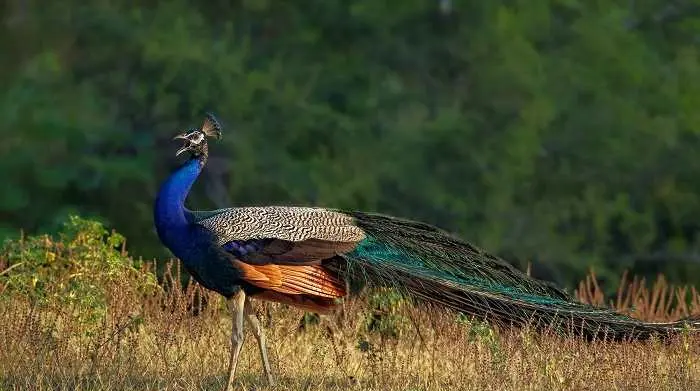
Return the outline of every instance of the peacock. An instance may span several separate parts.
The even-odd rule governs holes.
[[[700,323],[692,318],[666,323],[647,323],[613,311],[576,302],[568,293],[548,282],[532,278],[501,259],[432,225],[375,213],[311,207],[276,206],[227,208],[210,211],[193,211],[184,207],[187,195],[208,161],[208,138],[221,139],[222,127],[213,115],[207,114],[203,124],[176,136],[185,143],[174,155],[189,153],[189,158],[163,183],[154,205],[155,226],[161,242],[176,256],[199,284],[223,296],[232,315],[231,346],[226,389],[232,387],[237,361],[243,342],[243,323],[247,322],[255,334],[268,383],[274,384],[266,349],[265,335],[251,303],[251,298],[282,303],[322,314],[333,311],[344,297],[352,293],[350,286],[358,281],[371,286],[393,287],[418,301],[441,306],[475,316],[500,325],[528,325],[576,334],[586,338],[619,340],[648,338],[653,335],[669,336],[688,328],[696,330]]]

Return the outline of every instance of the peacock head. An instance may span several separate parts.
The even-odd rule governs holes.
[[[193,128],[189,129],[185,132],[174,137],[174,140],[184,140],[184,145],[176,153],[176,157],[185,152],[190,151],[194,157],[207,154],[207,137],[212,137],[216,139],[221,139],[222,135],[221,131],[222,127],[218,120],[211,113],[207,113],[204,121],[201,127],[197,129]]]

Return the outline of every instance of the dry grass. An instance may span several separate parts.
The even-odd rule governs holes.
[[[641,343],[588,343],[516,330],[495,331],[481,324],[462,321],[453,313],[401,305],[390,314],[373,314],[365,299],[346,302],[344,309],[332,320],[339,324],[340,333],[331,338],[324,324],[301,327],[302,312],[276,304],[258,304],[259,314],[267,332],[273,370],[279,381],[279,390],[679,390],[700,389],[700,338],[684,336],[669,345],[654,341]],[[75,322],[69,308],[38,309],[20,300],[0,301],[0,390],[219,390],[225,379],[230,321],[218,297],[201,292],[197,286],[190,285],[185,292],[174,290],[139,299],[125,287],[117,284],[109,289],[109,313],[92,335]],[[635,315],[657,320],[686,315],[700,308],[697,292],[670,287],[661,278],[650,292],[638,281],[627,284],[613,304],[625,311],[636,306]],[[242,353],[237,379],[239,388],[250,390],[273,389],[266,386],[252,334],[247,333],[247,342]],[[391,315],[391,325],[398,336],[394,338],[384,333],[367,331],[367,318]],[[602,297],[592,278],[581,285],[577,293],[582,300],[601,303]],[[166,289],[177,276],[175,270],[166,277]],[[687,297],[678,304],[681,294]]]

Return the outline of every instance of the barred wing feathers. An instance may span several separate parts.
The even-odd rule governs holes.
[[[365,236],[363,231],[353,223],[353,218],[340,212],[319,208],[295,207],[245,207],[220,210],[210,213],[193,214],[195,221],[213,232],[218,244],[236,256],[235,266],[241,271],[243,279],[252,285],[275,293],[268,292],[267,296],[275,296],[275,301],[289,301],[289,297],[278,295],[308,295],[316,298],[335,299],[346,295],[345,282],[338,277],[337,273],[323,266],[322,262],[353,250]]]
[[[365,238],[364,231],[355,224],[353,217],[337,211],[321,208],[273,206],[269,207],[248,207],[225,209],[196,222],[215,232],[220,245],[233,240],[243,240],[273,238],[294,242],[310,239],[332,242],[356,243]]]

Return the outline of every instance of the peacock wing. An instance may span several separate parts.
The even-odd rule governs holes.
[[[364,231],[354,223],[353,217],[337,211],[320,208],[271,206],[273,207],[248,207],[224,209],[210,212],[192,212],[194,222],[205,227],[214,233],[217,244],[250,263],[257,264],[276,263],[287,264],[312,264],[352,250],[365,236]]]
[[[193,214],[197,224],[204,226],[214,233],[218,244],[236,257],[236,265],[242,272],[244,279],[255,286],[287,294],[307,294],[319,297],[335,298],[345,296],[345,285],[337,276],[322,265],[323,261],[351,251],[365,238],[364,231],[354,224],[354,219],[340,212],[321,208],[293,207],[249,207],[225,209],[204,214]]]
[[[257,239],[264,238],[275,238],[292,241],[299,241],[312,238],[331,241],[354,242],[362,240],[365,236],[364,231],[355,224],[353,217],[341,212],[324,208],[273,206],[265,207],[246,207],[223,209],[207,212],[191,212],[194,222],[204,226],[216,233],[221,244],[231,240]]]

